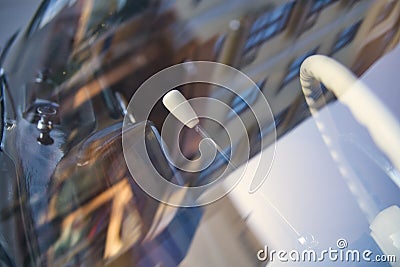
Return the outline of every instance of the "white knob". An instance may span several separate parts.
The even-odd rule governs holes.
[[[166,108],[180,121],[185,125],[190,128],[192,128],[198,124],[199,120],[197,115],[190,104],[184,96],[177,90],[172,90],[166,94],[163,98],[163,103]]]

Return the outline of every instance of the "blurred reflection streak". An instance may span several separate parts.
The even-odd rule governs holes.
[[[104,257],[105,258],[111,257],[118,253],[118,251],[124,246],[120,238],[121,224],[123,220],[123,216],[124,206],[128,204],[128,203],[132,198],[133,194],[129,187],[125,186],[120,193],[115,196],[113,200],[112,208],[110,216],[110,222],[108,227]],[[140,235],[140,228],[136,233],[137,239]],[[136,214],[137,218],[139,218],[138,214]],[[127,185],[126,181],[124,184]]]
[[[391,178],[394,183],[400,188],[400,173],[387,158],[383,155],[374,151],[373,147],[364,144],[351,133],[344,136],[342,141],[347,145],[353,146],[361,152],[363,153],[383,171],[387,176]],[[358,175],[361,177],[363,175]]]
[[[113,198],[117,193],[125,187],[129,185],[126,178],[106,191],[102,193],[87,204],[81,207],[64,218],[63,223],[64,227],[71,224],[76,218],[83,215],[87,215],[97,208]],[[57,215],[57,211],[56,204],[57,198],[53,198],[51,201],[47,220],[45,221],[48,222],[54,220]]]
[[[144,242],[148,242],[156,238],[168,225],[174,218],[178,210],[178,208],[162,203],[157,210],[154,216],[152,224],[148,232],[143,241]],[[174,195],[170,194],[167,199],[177,198],[183,200],[186,194],[186,190],[179,190]]]
[[[124,213],[125,207],[129,206],[129,202],[133,200],[133,194],[130,186],[126,178],[121,181],[96,197],[87,204],[82,206],[78,209],[67,216],[62,220],[61,227],[61,235],[50,250],[55,257],[57,257],[52,259],[59,263],[64,261],[66,257],[61,257],[57,256],[58,252],[65,244],[69,244],[68,258],[70,258],[93,242],[97,241],[93,238],[97,234],[91,234],[106,228],[107,224],[90,223],[91,219],[99,210],[100,214],[104,214],[104,209],[100,207],[112,201],[111,209],[109,213],[109,218],[104,254],[104,259],[110,258],[120,253],[123,248],[128,247],[138,241],[141,235],[142,229],[142,223],[138,211],[130,209],[129,214],[130,232],[125,234],[125,239],[129,236],[129,240],[120,240],[123,232]],[[57,198],[53,198],[48,220],[49,224],[55,217],[54,203]],[[99,225],[101,229],[96,229]],[[87,225],[91,228],[86,229]]]
[[[74,43],[74,50],[80,44],[84,37],[85,36],[86,28],[88,24],[89,19],[93,9],[94,0],[87,0],[82,4],[84,5],[82,9],[83,9],[82,14],[80,17],[78,27],[75,38]]]
[[[198,229],[203,210],[197,209],[178,209],[157,203],[145,195],[132,181],[121,154],[120,125],[114,125],[123,117],[110,115],[119,108],[126,114],[123,98],[129,99],[143,81],[164,67],[186,61],[197,60],[208,60],[220,62],[239,68],[254,80],[271,103],[280,137],[310,115],[296,78],[299,65],[293,64],[318,46],[318,53],[330,55],[360,74],[399,42],[400,2],[396,0],[368,1],[249,1],[254,3],[219,1],[191,1],[101,0],[66,0],[70,5],[51,0],[45,14],[63,5],[63,10],[49,22],[50,15],[36,17],[40,29],[34,29],[28,40],[23,38],[14,53],[22,57],[4,66],[11,84],[5,87],[10,116],[20,112],[22,94],[19,89],[35,68],[49,70],[49,84],[42,83],[34,93],[27,87],[32,101],[48,100],[61,106],[59,127],[65,135],[56,138],[65,154],[60,160],[50,159],[44,164],[32,164],[41,151],[23,148],[13,153],[15,144],[36,144],[35,138],[30,142],[28,129],[21,129],[19,120],[14,125],[23,138],[12,139],[8,148],[16,163],[16,169],[24,165],[33,167],[18,174],[18,179],[35,181],[49,179],[39,185],[47,190],[45,195],[36,193],[31,184],[22,184],[23,191],[15,201],[0,211],[0,222],[13,219],[22,211],[35,252],[30,256],[41,258],[40,265],[49,266],[76,265],[97,266],[114,260],[127,251],[124,260],[115,265],[162,266],[176,266],[186,256],[194,234]],[[216,98],[241,111],[243,101],[234,101],[235,97],[216,87],[191,85],[180,88],[188,99],[201,96]],[[268,140],[274,124],[266,124],[259,130],[255,125],[249,110],[242,110],[241,117],[246,123],[252,145],[252,156],[261,148],[261,139]],[[221,228],[208,235],[211,249],[220,243],[225,250],[244,240],[232,242],[223,234],[236,219],[227,223],[226,218],[219,222]],[[207,181],[227,166],[222,158],[217,158],[215,163],[197,177],[198,184]],[[187,154],[197,156],[196,137],[185,132],[182,136],[182,150]],[[12,232],[2,227],[2,232],[12,246],[21,241]],[[156,108],[150,120],[161,126],[164,110]],[[190,262],[190,266],[202,260],[207,244],[202,241],[199,257]],[[225,139],[221,128],[210,124],[211,134]],[[379,158],[374,159],[390,175],[395,175],[387,164]],[[115,96],[120,104],[106,106],[106,98]],[[228,155],[233,149],[240,150],[239,138],[233,147],[222,147]],[[13,259],[24,259],[26,248],[21,248],[22,253],[13,253]],[[13,69],[23,81],[15,83]],[[230,114],[221,114],[221,121],[228,121]],[[169,197],[187,197],[183,191]],[[228,253],[226,258],[242,257],[233,253]],[[226,262],[207,265],[228,266]],[[261,7],[256,9],[248,8],[256,3]],[[16,225],[14,232],[20,233],[20,225]],[[233,265],[249,266],[236,261]],[[204,222],[208,227],[213,223],[209,220]],[[36,60],[41,63],[24,64]],[[159,165],[161,169],[167,169],[167,165]],[[253,95],[245,95],[248,101]],[[58,151],[55,146],[47,148]],[[219,214],[226,210],[217,209]]]
[[[144,66],[147,62],[157,58],[157,53],[159,51],[154,45],[146,49],[148,51],[144,53],[146,56],[139,54],[132,57],[123,63],[112,70],[104,74],[98,78],[78,89],[76,93],[70,96],[65,100],[64,111],[65,111],[71,108],[75,109],[98,94],[103,90],[113,85],[135,71]]]

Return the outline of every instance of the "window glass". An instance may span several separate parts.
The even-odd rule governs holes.
[[[314,13],[318,12],[331,4],[332,4],[338,1],[339,0],[314,0],[312,5],[310,9],[309,15],[310,15]]]
[[[247,52],[256,46],[261,45],[266,41],[284,29],[290,16],[289,16],[295,2],[291,2],[284,5],[282,5],[272,10],[269,10],[260,15],[254,22],[250,29],[250,33],[244,48],[245,52]]]
[[[338,36],[336,42],[333,47],[331,52],[332,54],[336,52],[347,45],[348,44],[353,40],[355,36],[358,31],[359,27],[360,26],[362,21],[360,21],[343,30]]]
[[[316,53],[317,49],[317,48],[304,54],[294,60],[290,65],[288,69],[288,71],[282,83],[282,87],[289,83],[290,82],[298,76],[300,71],[300,67],[303,61],[310,56]]]
[[[339,0],[314,0],[309,8],[306,20],[302,28],[303,33],[304,32],[308,30],[314,26],[319,16],[319,14],[322,10],[326,8],[332,4],[338,1]]]
[[[230,106],[234,109],[229,113],[228,114],[228,120],[233,118],[236,114],[240,115],[243,112],[252,104],[255,103],[260,93],[265,84],[267,79],[264,79],[256,83],[257,87],[258,88],[252,87],[244,91],[239,95],[237,95],[232,101]]]

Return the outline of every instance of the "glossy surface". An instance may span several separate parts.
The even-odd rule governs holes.
[[[240,69],[256,82],[271,105],[279,138],[310,116],[298,80],[299,66],[307,56],[318,53],[331,56],[360,75],[384,54],[399,43],[400,2],[392,1],[263,1],[221,0],[205,1],[171,0],[165,1],[45,0],[29,26],[18,34],[11,47],[0,59],[4,71],[1,108],[2,114],[1,188],[2,192],[0,229],[4,236],[3,249],[14,266],[96,266],[104,264],[150,266],[176,266],[184,259],[203,214],[203,209],[169,209],[163,214],[165,206],[145,195],[134,183],[127,171],[121,148],[121,130],[126,104],[140,85],[159,70],[184,61],[201,60],[221,62]],[[267,120],[260,130],[254,127],[255,121],[242,99],[257,103],[259,90],[245,90],[239,97],[222,88],[201,84],[193,84],[178,88],[188,98],[208,96],[221,100],[232,107],[246,123],[251,145],[251,154],[256,155],[260,149],[260,139],[271,140],[273,122]],[[149,118],[133,118],[139,123],[132,125],[132,139],[136,128],[146,127],[148,144],[151,148],[153,159],[172,180],[181,175],[186,183],[200,184],[216,175],[226,167],[226,162],[220,158],[205,172],[190,175],[178,172],[169,166],[160,147],[159,131],[168,112],[159,101]],[[52,142],[40,142],[40,129],[47,129],[37,109],[44,106],[58,107],[49,134]],[[182,150],[190,159],[197,156],[200,136],[188,130],[180,132]],[[226,136],[219,126],[204,120],[201,125],[221,144],[226,144]],[[233,146],[223,147],[227,155],[239,149],[243,139],[238,137]],[[229,127],[231,114],[219,114]],[[237,163],[242,160],[242,154],[232,153]],[[328,103],[335,99],[331,94],[325,93]],[[153,121],[155,126],[145,123],[147,119]],[[158,221],[162,222],[160,227],[156,227]],[[162,140],[168,144],[172,140]]]

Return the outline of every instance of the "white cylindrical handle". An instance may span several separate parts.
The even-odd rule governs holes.
[[[363,125],[367,128],[378,147],[382,149],[390,159],[396,168],[400,171],[400,126],[397,118],[393,115],[373,92],[353,75],[349,70],[339,63],[329,57],[321,55],[315,55],[308,58],[302,63],[300,71],[300,80],[303,92],[309,104],[311,104],[310,108],[313,108],[313,100],[311,96],[314,90],[313,85],[315,81],[324,83],[327,89],[333,91],[340,101],[348,106],[354,117]]]
[[[163,103],[166,108],[180,121],[185,125],[190,128],[192,128],[198,124],[199,120],[197,115],[190,104],[184,96],[177,90],[172,90],[166,94],[163,98]]]

